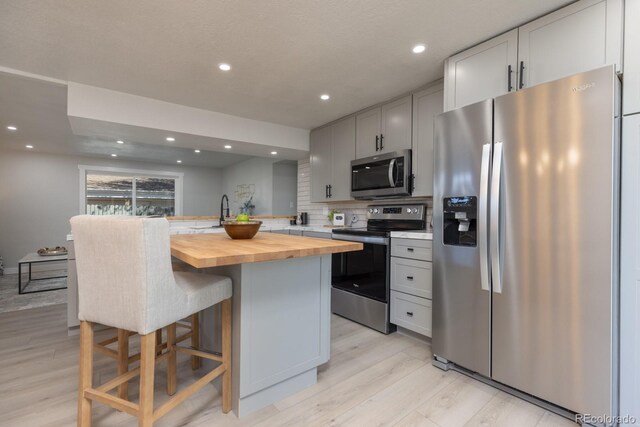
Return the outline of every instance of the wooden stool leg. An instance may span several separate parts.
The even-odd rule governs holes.
[[[176,392],[177,384],[176,379],[177,363],[177,359],[175,346],[176,336],[176,322],[167,327],[167,349],[168,353],[167,364],[167,393],[170,395],[174,395]]]
[[[139,427],[151,427],[153,424],[153,411],[154,389],[154,374],[156,350],[156,333],[150,333],[141,337],[140,376],[139,421]]]
[[[129,332],[122,329],[118,329],[118,375],[125,374],[128,370],[129,360],[128,362],[129,352]],[[122,399],[128,400],[128,382],[125,382],[118,386],[118,397]]]
[[[84,390],[92,388],[93,366],[93,341],[94,335],[93,328],[93,324],[89,322],[83,321],[80,324],[80,355],[79,364],[80,370],[79,374],[78,399],[78,410],[77,425],[80,427],[91,427],[91,400],[84,397]]]
[[[191,346],[195,349],[199,349],[200,347],[199,317],[199,313],[191,314]],[[199,357],[195,356],[191,356],[191,362],[192,370],[196,370],[200,368],[200,364],[201,362]]]
[[[227,299],[222,302],[222,332],[221,336],[222,340],[222,356],[225,369],[222,380],[222,409],[223,413],[228,413],[231,409],[231,355],[232,315],[232,303],[231,299]]]
[[[162,348],[161,350],[162,342],[162,328],[156,331],[156,355],[158,356],[162,354]]]

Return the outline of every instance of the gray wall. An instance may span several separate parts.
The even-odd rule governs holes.
[[[174,171],[184,173],[183,188],[183,215],[217,215],[222,191],[222,172],[218,169],[168,165],[131,161],[98,159],[76,156],[69,156],[7,150],[0,150],[0,254],[4,259],[5,268],[17,267],[17,261],[28,252],[33,252],[43,246],[66,245],[66,236],[70,231],[69,218],[79,213],[79,172],[78,165],[105,166],[163,171]]]
[[[272,215],[272,196],[273,174],[273,164],[276,160],[256,157],[238,163],[227,167],[223,169],[223,187],[225,194],[229,196],[231,213],[235,215],[239,213],[239,207],[240,203],[236,199],[237,186],[245,184],[250,185],[255,185],[255,192],[253,200],[256,207],[253,215]]]
[[[273,215],[295,215],[297,212],[297,163],[283,162],[273,163]]]
[[[237,186],[245,184],[255,186],[253,201],[255,205],[254,215],[292,215],[296,214],[297,192],[297,164],[269,158],[255,157],[227,167],[223,169],[223,188],[230,201],[230,208],[233,215],[238,214],[241,203],[236,196]],[[293,202],[293,208],[289,208],[291,202]]]

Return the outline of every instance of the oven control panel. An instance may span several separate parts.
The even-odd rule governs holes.
[[[421,204],[404,204],[402,205],[371,205],[367,207],[367,219],[405,220],[425,220],[426,210],[425,206]]]

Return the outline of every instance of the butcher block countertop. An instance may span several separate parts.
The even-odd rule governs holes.
[[[270,261],[362,250],[363,246],[361,243],[268,233],[258,233],[253,239],[239,240],[233,240],[224,233],[214,234],[188,234],[171,236],[171,255],[196,268],[204,268],[238,264]]]

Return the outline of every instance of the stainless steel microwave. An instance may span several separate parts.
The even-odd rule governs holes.
[[[351,161],[351,196],[356,199],[365,199],[388,198],[410,196],[412,188],[411,180],[412,176],[411,171],[411,150],[402,150],[393,152],[355,160]]]

